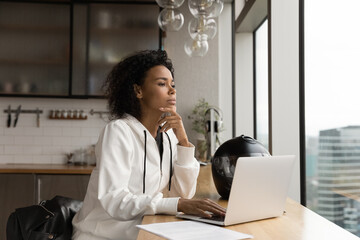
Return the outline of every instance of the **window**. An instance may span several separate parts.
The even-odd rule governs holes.
[[[264,20],[260,25],[254,32],[254,40],[255,62],[254,69],[255,67],[254,76],[255,102],[255,129],[254,133],[256,139],[261,143],[269,150],[269,137],[268,98],[268,21]]]
[[[358,15],[360,4],[359,0],[345,0],[340,2],[333,0],[304,0],[304,32],[305,100],[305,124],[306,146],[306,198],[307,206],[324,217],[360,237],[360,204],[359,200],[360,194],[360,113],[359,109],[360,97],[359,91],[360,87],[360,35]]]

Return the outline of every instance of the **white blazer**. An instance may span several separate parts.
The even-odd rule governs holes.
[[[73,220],[73,239],[79,240],[128,239],[136,239],[138,234],[137,224],[141,224],[143,215],[166,214],[176,214],[179,197],[191,198],[195,195],[197,178],[199,171],[199,164],[194,157],[194,147],[185,147],[177,145],[177,140],[172,130],[167,131],[168,137],[163,132],[163,158],[161,163],[160,156],[156,141],[148,131],[137,119],[127,114],[125,118],[112,121],[105,126],[100,136],[95,148],[97,164],[91,175],[86,195],[81,209],[75,216]],[[162,191],[169,188],[170,174],[172,175],[168,199],[163,197]]]

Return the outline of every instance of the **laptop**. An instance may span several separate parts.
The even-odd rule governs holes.
[[[225,217],[220,217],[214,216],[210,219],[181,213],[177,214],[176,217],[192,220],[204,222],[222,226],[232,225],[247,222],[281,216],[284,213],[287,194],[295,160],[295,155],[287,156],[251,157],[238,157],[233,180],[228,201],[227,211]]]

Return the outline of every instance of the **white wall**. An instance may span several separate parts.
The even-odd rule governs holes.
[[[231,25],[232,17],[232,10],[231,3],[225,3],[223,11],[219,17],[218,24],[218,33],[219,65],[219,78],[218,82],[219,94],[219,108],[222,110],[223,116],[224,131],[220,135],[221,143],[232,138],[232,127],[233,129],[232,117],[233,113],[232,112],[232,41],[231,37],[232,31],[232,23]]]
[[[290,191],[289,196],[295,200],[300,202],[300,182],[299,137],[300,139],[299,130],[299,0],[271,0],[272,7],[271,11],[272,57],[272,126],[272,144],[273,155],[278,155],[293,154],[297,156],[297,161],[295,167],[294,172],[290,186]]]

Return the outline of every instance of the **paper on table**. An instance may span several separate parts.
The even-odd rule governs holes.
[[[226,240],[249,239],[254,237],[251,235],[245,234],[227,229],[203,223],[191,221],[177,221],[175,222],[158,223],[143,225],[137,225],[137,227],[144,230],[155,234],[168,239],[175,240],[179,239],[180,240],[217,240],[219,239]]]

